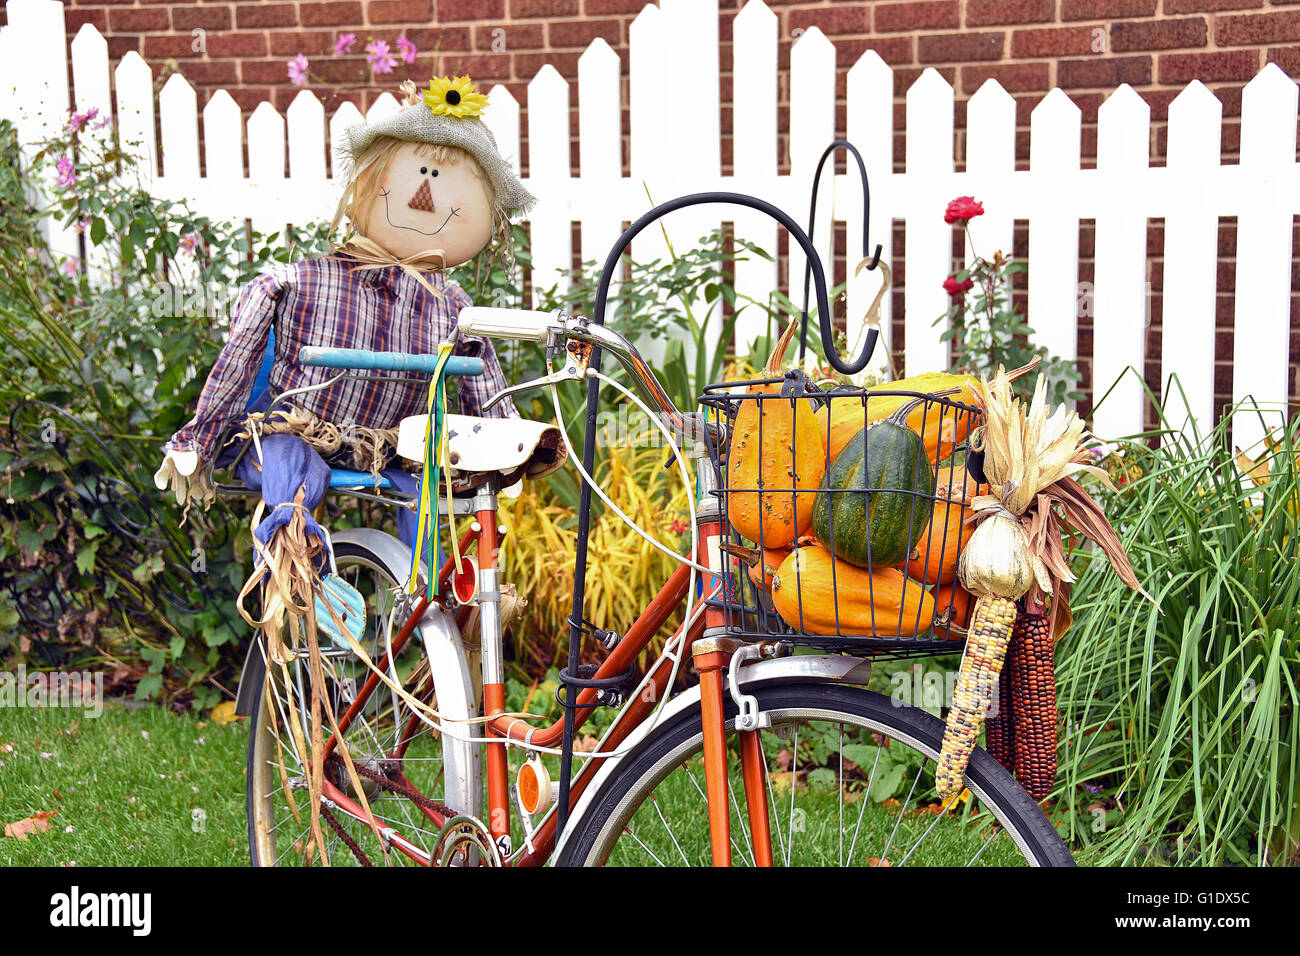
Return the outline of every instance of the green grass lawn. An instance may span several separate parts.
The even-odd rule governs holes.
[[[109,866],[244,865],[248,863],[244,795],[244,764],[247,733],[243,721],[225,727],[196,715],[176,715],[158,707],[128,707],[110,702],[96,719],[72,709],[0,709],[0,822],[9,824],[40,812],[55,811],[48,830],[22,839],[0,837],[0,865],[98,865]]]
[[[245,722],[223,726],[201,716],[110,702],[98,719],[67,709],[0,709],[0,823],[10,824],[41,812],[55,811],[48,830],[21,839],[0,837],[0,865],[243,866],[248,864],[244,802]],[[944,827],[945,836],[928,840],[911,863],[962,863],[982,842],[981,830]],[[671,814],[676,821],[697,820],[701,830],[698,846],[707,846],[699,796],[679,775],[658,792],[661,809],[672,810],[680,797],[680,813]],[[837,863],[834,834],[807,832],[797,840],[803,862]],[[861,829],[863,845],[883,845],[897,817],[880,806],[868,806]],[[647,820],[633,825],[664,862],[679,862],[670,843]],[[831,822],[835,816],[814,810],[819,799],[835,804],[834,792],[819,794],[814,790],[799,793],[799,804],[812,810],[809,821]],[[930,821],[924,816],[907,816],[892,845],[906,847]],[[988,863],[1019,863],[1006,839],[1000,837],[982,860]],[[621,842],[612,862],[654,863]],[[845,809],[856,817],[860,806],[849,804]]]

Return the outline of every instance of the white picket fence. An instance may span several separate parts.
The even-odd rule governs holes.
[[[948,351],[932,322],[949,304],[941,283],[951,268],[951,228],[943,223],[944,206],[953,196],[973,194],[988,211],[971,225],[979,252],[1010,248],[1014,221],[1029,221],[1029,316],[1040,340],[1061,356],[1077,357],[1079,220],[1096,220],[1093,387],[1099,398],[1128,367],[1144,368],[1147,289],[1146,220],[1165,219],[1162,382],[1176,373],[1188,398],[1186,414],[1203,426],[1212,420],[1218,219],[1237,216],[1233,395],[1279,411],[1287,403],[1293,216],[1300,212],[1300,170],[1296,164],[1297,84],[1273,64],[1261,71],[1242,93],[1240,163],[1220,161],[1221,102],[1200,82],[1191,83],[1169,107],[1167,165],[1149,166],[1150,110],[1136,91],[1121,85],[1100,108],[1097,168],[1081,169],[1081,111],[1058,89],[1032,111],[1029,170],[1016,170],[1014,99],[991,79],[968,102],[965,171],[954,171],[954,91],[935,70],[927,70],[906,93],[906,171],[892,172],[894,75],[877,53],[866,51],[847,74],[847,135],[864,153],[872,185],[870,234],[890,256],[890,225],[905,223],[904,367],[910,372],[944,367]],[[531,217],[535,282],[549,283],[572,261],[571,223],[581,223],[581,258],[602,260],[622,227],[657,202],[690,192],[718,189],[750,193],[772,201],[803,223],[815,162],[835,134],[835,48],[815,26],[801,35],[790,53],[790,174],[777,175],[777,16],[760,0],[749,0],[734,20],[733,173],[721,175],[717,0],[662,0],[644,8],[629,28],[631,176],[621,172],[620,58],[604,41],[594,41],[578,61],[579,176],[570,171],[570,84],[548,65],[528,84],[528,187],[542,200]],[[58,0],[7,0],[9,26],[0,33],[0,114],[17,120],[26,143],[65,123],[68,106],[114,114],[118,141],[137,144],[154,195],[184,199],[209,217],[245,216],[263,230],[331,215],[341,186],[332,177],[328,143],[363,116],[349,104],[327,119],[320,101],[304,90],[283,116],[263,102],[244,123],[234,99],[221,90],[202,109],[203,174],[196,91],[181,75],[170,76],[154,101],[151,66],[132,52],[111,69],[105,39],[88,24],[68,44]],[[752,211],[703,206],[666,219],[668,238],[681,248],[723,220],[735,222],[740,235],[775,251],[778,226]],[[815,243],[830,271],[832,222],[861,223],[861,195],[854,176],[836,175],[825,184]],[[1116,437],[1141,430],[1144,401],[1138,376],[1129,374],[1094,416],[1097,433]],[[520,157],[520,106],[505,88],[496,86],[485,116],[506,156]],[[854,273],[858,249],[849,249],[847,309],[852,341],[878,285],[875,272]],[[736,279],[740,292],[764,299],[778,279],[770,262],[741,262]],[[667,251],[658,229],[634,242],[634,256],[647,261]],[[790,288],[801,290],[803,259],[796,249],[788,261]],[[52,229],[56,249],[75,255],[76,238]],[[1256,423],[1238,421],[1239,444],[1259,438]],[[398,108],[387,94],[367,112],[370,119]],[[757,331],[742,321],[737,337],[745,341]],[[891,326],[885,297],[884,340]],[[156,108],[162,141],[154,141]]]

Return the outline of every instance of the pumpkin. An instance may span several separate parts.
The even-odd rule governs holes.
[[[862,567],[894,567],[904,560],[924,534],[930,518],[929,496],[934,488],[933,473],[920,436],[906,424],[907,415],[925,399],[912,399],[889,417],[859,432],[859,437],[849,442],[831,464],[824,489],[818,493],[812,516],[812,531],[817,540],[838,557]]]
[[[974,603],[974,597],[956,582],[934,589],[933,596],[935,611],[935,631],[951,639],[962,639],[965,635],[954,631],[952,627],[968,628]]]
[[[809,402],[778,399],[741,401],[733,425],[728,464],[728,520],[741,535],[768,550],[789,547],[809,527],[816,495],[825,471],[826,451]],[[784,331],[764,369],[765,377],[778,377],[786,349],[798,325],[797,319]],[[780,394],[782,382],[750,387],[750,394]],[[761,492],[763,487],[810,490]]]
[[[796,548],[782,563],[772,581],[772,603],[785,622],[801,632],[820,635],[891,635],[912,636],[929,630],[933,620],[935,604],[929,592],[894,568],[870,571],[833,558],[830,552],[816,543]]]
[[[961,470],[953,473],[954,482],[939,484],[926,530],[899,570],[927,585],[944,585],[952,583],[956,579],[960,552],[973,533],[975,528],[964,520],[974,512],[967,505],[980,487]],[[948,474],[941,470],[941,480]]]
[[[836,457],[852,437],[867,424],[876,422],[892,414],[901,406],[914,400],[909,397],[889,395],[869,398],[865,415],[861,395],[837,397],[832,390],[829,403],[817,411],[817,422],[828,446],[831,459]],[[924,403],[914,408],[908,417],[908,424],[919,433],[924,429],[923,437],[928,457],[932,464],[949,454],[965,441],[974,423],[974,414],[936,404]],[[928,373],[910,378],[872,386],[866,392],[896,390],[931,394],[951,389],[958,390],[943,396],[948,400],[969,405],[973,404],[975,379],[968,375],[945,373]]]

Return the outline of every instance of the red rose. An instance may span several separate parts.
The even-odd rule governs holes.
[[[950,276],[944,280],[943,287],[950,296],[956,298],[973,288],[973,280],[968,277],[962,281],[957,280],[955,276]]]
[[[959,222],[963,223],[984,213],[983,205],[970,196],[962,196],[951,201],[948,205],[945,212],[945,222],[951,224]]]

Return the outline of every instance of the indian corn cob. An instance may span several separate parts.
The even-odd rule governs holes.
[[[1014,774],[1021,785],[1037,800],[1046,799],[1055,781],[1057,752],[1057,722],[1053,648],[1049,618],[1040,614],[1022,614],[1016,620],[1005,671],[1009,679],[1011,694],[1008,702],[1012,725]]]
[[[998,681],[1016,617],[1016,603],[1009,598],[986,595],[979,599],[974,612],[945,729],[941,753],[936,769],[936,782],[939,796],[946,800],[957,796],[963,790],[965,770],[991,703],[993,688]]]
[[[1010,772],[1014,772],[1014,743],[1012,720],[1012,699],[1008,667],[1005,665],[999,676],[999,684],[997,698],[995,702],[996,709],[985,722],[986,749],[995,760]],[[1014,631],[1011,645],[1008,649],[1008,661],[1014,652]]]

